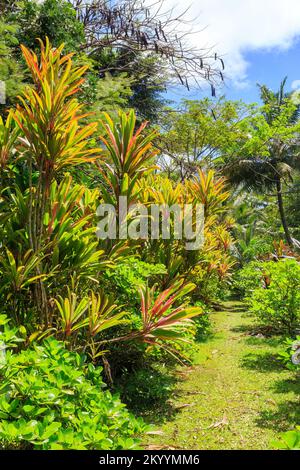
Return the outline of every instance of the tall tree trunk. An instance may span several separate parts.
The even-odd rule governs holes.
[[[282,186],[280,176],[277,176],[276,182],[277,196],[278,205],[281,221],[285,234],[286,240],[288,244],[292,249],[293,247],[293,242],[290,233],[288,225],[286,220],[284,207],[283,203],[282,192]]]

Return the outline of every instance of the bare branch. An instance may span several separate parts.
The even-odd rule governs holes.
[[[200,86],[205,82],[210,84],[213,96],[215,96],[215,87],[224,80],[224,61],[213,49],[208,47],[196,48],[191,45],[191,35],[195,33],[191,22],[186,16],[189,9],[185,9],[181,14],[175,15],[173,8],[167,11],[163,10],[165,0],[154,0],[152,4],[145,0],[120,0],[116,3],[109,0],[69,0],[75,9],[79,20],[83,23],[85,29],[86,43],[82,45],[82,49],[89,53],[109,47],[116,49],[128,49],[132,52],[143,53],[147,55],[156,54],[163,59],[162,67],[166,69],[172,81],[179,82],[188,89],[192,86],[196,85]],[[187,25],[191,26],[188,31]]]

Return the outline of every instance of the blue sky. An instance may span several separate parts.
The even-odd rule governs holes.
[[[259,98],[256,82],[263,83],[276,90],[282,79],[288,75],[288,83],[287,87],[291,90],[293,83],[298,80],[300,89],[300,0],[190,0],[189,18],[193,21],[195,32],[190,36],[190,40],[197,46],[213,46],[218,53],[225,60],[227,77],[225,90],[219,90],[218,94],[226,94],[228,99],[242,99],[247,102],[257,102]],[[167,96],[177,101],[182,97],[194,99],[209,95],[209,91],[189,93],[180,88],[169,92]],[[168,6],[175,7],[176,12],[182,11],[182,7],[174,0],[165,0]],[[204,28],[204,31],[197,32]]]
[[[286,75],[288,77],[287,86],[288,91],[295,87],[295,82],[300,79],[300,37],[295,42],[293,46],[286,50],[275,48],[271,50],[261,50],[248,52],[244,54],[245,58],[249,64],[247,71],[247,86],[240,88],[229,80],[224,89],[226,96],[230,99],[242,99],[247,102],[256,102],[260,99],[256,83],[265,84],[275,90],[279,88],[279,84]]]

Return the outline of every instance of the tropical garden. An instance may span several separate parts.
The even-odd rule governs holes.
[[[300,126],[299,101],[286,91],[285,78],[275,91],[260,83],[261,103],[253,104],[227,100],[216,90],[226,76],[226,63],[214,52],[192,51],[167,24],[179,24],[182,18],[162,17],[143,3],[127,0],[117,2],[68,0],[11,0],[0,3],[0,80],[5,86],[5,96],[0,105],[0,449],[48,450],[211,449],[300,449],[300,216]],[[203,241],[197,249],[186,250],[187,239],[174,234],[175,218],[170,217],[170,236],[120,237],[120,198],[126,198],[130,220],[138,231],[143,218],[152,219],[151,207],[158,204],[162,209],[159,221],[163,223],[166,207],[203,207]],[[200,81],[208,86],[205,98],[174,103],[165,97],[171,83],[190,89]],[[104,223],[109,237],[97,237],[101,204],[115,208],[117,217]],[[142,204],[144,212],[135,211]]]

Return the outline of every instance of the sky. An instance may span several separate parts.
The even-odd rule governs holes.
[[[300,89],[300,0],[190,0],[190,8],[187,15],[194,23],[194,31],[189,40],[197,46],[212,46],[225,61],[226,83],[224,88],[218,90],[218,96],[225,94],[228,99],[241,99],[247,102],[259,102],[257,83],[264,84],[276,90],[284,77],[288,75],[287,90]],[[188,93],[182,89],[175,89],[170,92],[168,98],[177,100],[183,97],[194,99],[200,98],[207,93],[207,90]],[[175,8],[175,12],[182,11],[182,3],[175,0],[166,0],[166,5]]]

